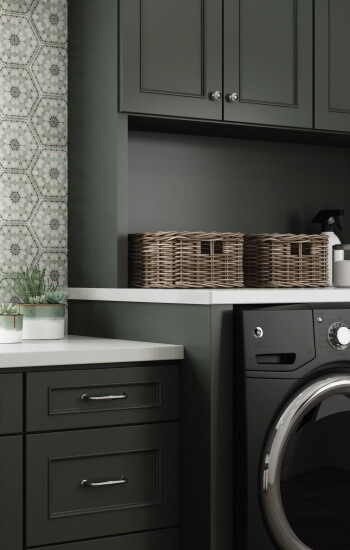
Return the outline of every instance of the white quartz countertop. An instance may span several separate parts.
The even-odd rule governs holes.
[[[44,366],[91,364],[122,363],[130,362],[151,361],[182,360],[184,356],[184,348],[180,345],[172,345],[144,342],[76,336],[68,336],[62,340],[27,340],[20,344],[0,344],[0,369],[11,368],[28,368]]]
[[[350,302],[350,288],[329,288],[316,288],[312,289],[302,288],[282,289],[260,289],[250,288],[213,290],[207,289],[146,289],[120,288],[116,289],[100,288],[69,288],[69,298],[73,300],[79,300],[153,303],[211,305],[222,305],[227,304],[238,305],[292,303],[339,303]]]

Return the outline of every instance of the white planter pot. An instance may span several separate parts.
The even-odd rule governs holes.
[[[0,344],[4,343],[8,344],[13,343],[21,343],[23,339],[23,315],[0,315]]]
[[[63,339],[65,330],[65,304],[19,304],[18,306],[23,317],[23,338],[26,340],[40,340]]]

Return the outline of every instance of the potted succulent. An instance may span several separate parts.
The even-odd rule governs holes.
[[[21,343],[23,339],[23,317],[20,313],[18,307],[12,304],[4,304],[3,302],[0,306],[0,343]]]
[[[60,339],[64,338],[65,318],[65,311],[68,294],[58,288],[58,284],[52,282],[46,278],[46,269],[42,270],[38,267],[24,269],[14,277],[14,291],[19,296],[23,303],[17,305],[24,318],[23,325],[23,339]]]

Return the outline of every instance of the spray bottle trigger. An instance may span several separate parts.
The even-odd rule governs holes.
[[[342,231],[343,229],[341,225],[338,217],[336,215],[335,218],[335,223],[338,229],[338,230]]]

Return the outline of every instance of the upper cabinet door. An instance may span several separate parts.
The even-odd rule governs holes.
[[[209,119],[222,119],[222,13],[221,0],[121,0],[121,89],[120,110],[125,112]]]
[[[316,35],[315,48],[315,128],[320,129],[350,132],[350,33],[349,29],[350,15],[350,0],[317,0],[315,4],[315,31]]]
[[[313,123],[313,0],[224,0],[224,81],[225,87],[224,120],[269,125],[311,128]]]

